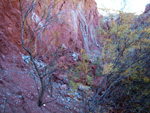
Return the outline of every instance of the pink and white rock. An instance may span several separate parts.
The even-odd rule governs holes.
[[[67,90],[68,88],[69,87],[65,84],[64,84],[60,86],[60,89],[63,90]]]

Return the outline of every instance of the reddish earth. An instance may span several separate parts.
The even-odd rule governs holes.
[[[11,0],[1,0],[0,3],[0,112],[13,113],[11,112],[20,113],[42,113],[43,111],[46,113],[68,113],[75,112],[73,113],[79,112],[83,110],[80,103],[81,97],[70,95],[67,93],[68,89],[68,82],[60,83],[53,82],[55,88],[53,95],[54,98],[59,97],[54,101],[41,108],[37,106],[37,91],[35,87],[34,80],[28,75],[28,71],[26,63],[22,60],[22,55],[27,53],[22,49],[20,37],[21,37],[20,17],[21,13],[20,14],[19,4],[18,0],[17,1]],[[97,11],[96,2],[93,0],[77,0],[73,2],[69,0],[63,0],[57,4],[53,12],[58,12],[58,11],[62,13],[61,22],[63,21],[63,24],[56,23],[56,25],[53,25],[53,28],[47,32],[47,36],[52,35],[51,39],[57,37],[61,44],[67,48],[75,52],[79,53],[81,48],[84,48],[87,53],[92,53],[93,49],[98,49],[98,43],[96,40],[96,34],[94,29],[99,26],[99,16]],[[51,0],[47,0],[47,3],[42,1],[38,3],[39,12],[35,12],[40,15],[40,11],[43,5],[47,5]],[[68,67],[72,65],[74,61],[73,61],[71,57],[68,61]],[[82,32],[85,32],[88,34],[86,41],[84,39]],[[49,97],[45,93],[45,100],[53,100],[53,98]],[[65,62],[65,56],[59,59],[61,62]],[[80,26],[81,22],[84,28],[81,33],[81,28]],[[57,79],[59,80],[63,78],[60,76]],[[74,99],[75,96],[79,102]],[[48,40],[49,36],[46,40]]]
[[[42,112],[49,113],[76,113],[83,112],[83,108],[81,103],[82,97],[77,93],[72,94],[67,92],[69,91],[68,81],[64,79],[64,75],[56,74],[56,80],[57,81],[53,82],[54,87],[53,98],[49,97],[46,93],[45,96],[44,101],[50,101],[56,98],[58,98],[52,102],[47,104],[41,108],[37,106],[37,92],[36,87],[34,81],[28,73],[29,71],[26,64],[22,58],[22,54],[26,54],[21,45],[20,36],[21,38],[20,15],[21,15],[19,7],[19,0],[1,0],[0,3],[0,112],[11,113],[44,113]],[[46,32],[47,38],[46,36],[45,41],[52,40],[50,39],[56,38],[64,48],[71,50],[71,55],[69,58],[65,56],[60,57],[58,61],[65,65],[65,70],[75,65],[74,61],[79,60],[83,60],[79,54],[82,47],[88,54],[96,55],[100,53],[98,52],[100,44],[97,40],[97,35],[95,29],[100,25],[99,21],[100,17],[97,11],[96,1],[92,0],[76,0],[72,1],[68,0],[61,0],[54,8],[54,13],[61,12],[61,19],[59,16],[59,22],[53,25],[52,29]],[[43,1],[41,0],[38,3],[38,10],[35,12],[37,16],[39,16],[43,7],[47,6],[50,2],[50,0]],[[149,15],[148,11],[150,9],[148,5],[142,17],[137,21],[142,22],[143,17],[145,20]],[[98,83],[98,79],[95,80],[95,87]],[[93,70],[96,69],[93,65]]]

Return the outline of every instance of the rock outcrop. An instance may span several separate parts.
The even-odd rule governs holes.
[[[60,39],[67,47],[72,46],[75,51],[75,52],[79,52],[81,48],[84,48],[88,54],[89,53],[90,53],[93,48],[91,47],[95,46],[95,47],[99,46],[97,41],[96,38],[95,28],[98,27],[99,23],[99,18],[96,5],[95,1],[91,0],[77,0],[73,2],[72,3],[65,1],[60,4],[60,6],[58,6],[58,9],[60,9],[60,12],[64,12],[65,16],[65,18],[63,18],[66,24],[64,25],[62,24],[60,28],[64,30],[62,33],[60,29],[59,31],[61,32],[60,35]]]
[[[150,4],[147,4],[145,8],[145,10],[142,14],[137,16],[133,21],[132,27],[133,29],[137,29],[141,27],[142,26],[144,28],[148,27],[150,24]]]
[[[58,12],[62,14],[58,15],[59,18],[62,23],[58,23],[54,24],[50,30],[45,33],[50,37],[46,37],[45,40],[49,40],[49,38],[57,38],[61,44],[65,47],[70,49],[75,52],[79,53],[81,48],[85,49],[86,53],[91,53],[96,52],[93,54],[98,54],[98,51],[93,51],[98,49],[99,47],[98,40],[97,42],[95,29],[99,26],[99,15],[97,11],[96,2],[93,0],[77,0],[73,1],[67,0],[62,0],[56,4],[56,8],[55,6],[54,11],[56,13]],[[2,55],[6,56],[6,53],[10,53],[13,47],[10,46],[14,46],[18,49],[17,52],[23,52],[23,50],[21,44],[20,35],[21,37],[21,25],[20,20],[21,22],[21,17],[19,3],[18,1],[7,1],[5,0],[0,2],[0,26],[1,39],[0,37],[1,43],[1,51],[4,51],[5,53],[1,52],[1,56],[0,56],[2,59]],[[47,4],[51,2],[48,0],[47,2],[39,1],[39,9],[38,11],[42,10],[42,5],[49,5]],[[36,19],[40,13],[41,12],[35,12],[33,16],[35,20]],[[8,46],[4,45],[4,41],[7,43],[5,44],[12,43]],[[10,52],[7,51],[10,49]]]
[[[1,0],[0,3],[0,112],[14,112],[18,113],[22,112],[26,112],[39,113],[43,111],[37,106],[37,92],[35,88],[36,87],[32,78],[28,76],[27,72],[27,68],[25,63],[22,58],[25,52],[22,48],[21,41],[20,36],[21,38],[21,14],[18,0]],[[64,47],[72,50],[76,60],[81,48],[83,48],[88,54],[95,52],[97,55],[97,50],[99,46],[96,36],[95,28],[99,27],[99,16],[97,11],[96,2],[93,0],[61,0],[54,8],[53,10],[56,14],[57,12],[62,13],[58,17],[59,23],[53,24],[52,28],[47,32],[48,36],[53,36],[51,37],[46,37],[45,41],[50,39],[48,38],[55,38],[56,36],[63,46]],[[64,108],[65,105],[60,101],[47,106],[46,107],[45,112],[49,112],[51,109],[51,112],[63,113],[70,113],[70,109],[72,112],[80,112],[76,109],[72,108],[71,109]],[[34,19],[30,21],[34,21],[39,17],[40,11],[40,7],[42,10],[42,7],[49,4],[51,0],[39,0],[38,4],[39,12],[34,12],[33,18]],[[72,102],[71,104],[77,104]]]

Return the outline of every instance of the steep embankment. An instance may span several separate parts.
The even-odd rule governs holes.
[[[22,58],[22,54],[25,54],[25,51],[22,49],[20,37],[21,37],[20,14],[21,15],[19,7],[19,2],[12,0],[6,1],[8,0],[1,0],[0,3],[0,112],[9,112],[7,113],[16,112],[39,113],[43,111],[37,106],[37,93],[33,79],[28,76],[26,66]],[[57,37],[59,41],[69,49],[75,52],[80,52],[80,49],[83,48],[89,53],[93,52],[97,52],[98,45],[96,38],[96,34],[94,30],[99,24],[99,18],[95,1],[93,0],[77,0],[73,1],[69,0],[61,0],[56,6],[53,11],[62,13],[60,18],[63,23],[53,25],[52,29],[47,32],[47,34],[53,34],[51,38],[55,38],[54,36],[54,32],[58,34]],[[64,107],[66,103],[68,106],[68,101],[65,101],[65,104],[59,100],[65,100],[60,96],[55,103],[46,106],[45,112],[69,113],[71,111],[78,112],[79,108],[77,110],[78,105],[76,106],[72,104],[78,104],[70,101],[70,109]],[[39,11],[40,11],[40,6],[49,4],[50,0],[44,1],[40,0],[38,4]],[[40,12],[35,12],[32,21],[37,18]],[[58,90],[59,86],[56,83],[55,89]],[[49,96],[45,99],[51,99]],[[48,40],[49,36],[46,40]]]

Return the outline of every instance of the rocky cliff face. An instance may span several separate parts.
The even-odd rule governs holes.
[[[60,29],[59,31],[61,32],[60,35],[60,39],[67,47],[71,46],[75,48],[72,48],[77,52],[79,52],[81,48],[83,48],[87,51],[86,52],[90,53],[93,48],[92,48],[93,46],[98,47],[98,43],[96,39],[96,37],[95,28],[98,27],[99,23],[98,21],[99,18],[95,1],[91,0],[77,0],[73,2],[62,1],[60,4],[61,5],[56,8],[60,9],[60,12],[64,12],[65,16],[66,17],[62,18],[65,22],[66,23],[65,25],[61,25],[61,28],[59,28],[64,30],[62,33]]]
[[[20,37],[21,37],[21,26],[20,22],[21,18],[20,16],[21,14],[19,6],[19,1],[8,0],[1,0],[0,3],[0,112],[30,112],[32,111],[33,113],[42,112],[37,106],[37,100],[36,102],[37,95],[34,84],[32,78],[27,75],[26,66],[22,58],[22,54],[25,54],[25,51],[22,49]],[[49,38],[55,38],[56,36],[63,46],[75,52],[79,53],[82,47],[88,54],[93,53],[97,54],[96,50],[100,47],[96,38],[95,28],[99,26],[99,16],[97,11],[96,2],[93,0],[62,0],[54,7],[53,11],[62,13],[58,16],[59,22],[53,25],[52,29],[47,32],[48,36],[53,36],[51,37],[46,37],[46,40],[49,40]],[[64,113],[71,112],[67,109],[57,109],[61,106],[64,106],[64,103],[56,102],[53,107],[52,105],[47,107],[45,112],[49,112],[50,109],[53,112]],[[34,23],[39,17],[40,13],[40,8],[42,9],[43,6],[49,4],[51,0],[44,1],[42,0],[38,2],[39,12],[34,12],[33,19]],[[72,111],[76,112],[78,111],[73,108],[68,108]],[[74,107],[75,103],[69,103]]]
[[[54,83],[54,97],[58,97],[58,99],[52,103],[44,105],[43,112],[37,105],[37,100],[38,96],[35,84],[34,83],[35,81],[29,76],[28,72],[27,67],[22,57],[27,57],[24,56],[25,52],[22,48],[21,41],[20,36],[21,38],[21,26],[20,22],[21,18],[21,14],[19,6],[19,1],[13,0],[1,0],[0,3],[0,112],[4,112],[9,113],[13,112],[20,113],[31,113],[29,112],[36,113],[40,113],[44,112],[47,113],[51,112],[59,113],[82,112],[82,105],[78,102],[83,98],[77,94],[72,95],[65,91],[63,91],[67,89],[67,80],[65,85],[59,84]],[[66,48],[70,49],[74,52],[79,53],[82,47],[88,54],[99,54],[99,42],[98,42],[95,30],[99,25],[99,16],[97,11],[96,2],[93,0],[62,0],[60,1],[56,0],[52,1],[59,2],[55,6],[53,9],[53,13],[58,13],[59,11],[58,19],[57,23],[53,24],[51,29],[46,32],[47,36],[44,41],[49,41],[50,39],[57,38],[60,43]],[[37,8],[39,9],[35,12],[32,12],[31,22],[35,22],[40,18],[40,11],[49,4],[52,0],[44,0],[39,0]],[[147,6],[145,12],[139,17],[137,21],[142,23],[143,19],[148,19],[149,15],[149,6]],[[46,101],[54,99],[44,94]],[[57,77],[58,81],[62,80],[64,75]],[[64,61],[65,63],[64,56],[59,59]],[[75,96],[77,101],[72,100]],[[132,27],[139,27],[140,24],[136,26]],[[73,65],[72,64],[71,60],[69,65]],[[74,53],[73,56],[77,56]],[[57,92],[59,89],[59,93]]]
[[[73,1],[67,0],[62,0],[56,4],[56,7],[54,7],[53,12],[58,12],[62,14],[58,15],[61,22],[64,22],[59,24],[58,23],[53,25],[52,29],[50,29],[47,33],[52,35],[48,35],[47,40],[52,36],[52,38],[56,38],[56,36],[61,43],[61,44],[68,48],[69,48],[76,52],[80,52],[81,48],[85,49],[87,53],[95,52],[96,55],[97,51],[93,51],[93,50],[97,50],[99,46],[98,42],[96,38],[96,34],[95,30],[99,25],[99,16],[97,11],[96,2],[93,0],[77,0]],[[3,51],[8,52],[9,48],[11,52],[11,45],[16,47],[17,51],[22,51],[21,43],[20,38],[21,34],[20,31],[21,27],[20,22],[20,13],[19,2],[15,1],[1,1],[0,4],[0,20],[1,44],[1,52],[5,57],[6,53]],[[43,1],[39,1],[38,5],[39,7],[39,12],[35,12],[33,16],[34,19],[40,18],[38,16],[40,13],[40,7],[42,10],[42,6],[47,5],[51,2],[48,0],[43,3]],[[4,44],[5,40],[6,44],[11,43],[9,47]],[[2,38],[2,37],[6,37],[7,38]],[[31,20],[34,21],[36,20]]]

